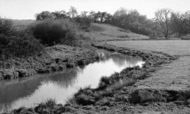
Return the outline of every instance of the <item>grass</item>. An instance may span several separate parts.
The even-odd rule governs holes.
[[[123,40],[138,39],[138,40],[141,39],[149,39],[149,37],[146,37],[148,36],[138,34],[125,30],[118,27],[113,26],[108,24],[100,24],[94,23],[91,25],[90,32],[82,33],[85,35],[83,36],[89,37],[94,40],[98,41],[113,40]]]
[[[145,40],[141,41],[137,40],[139,41],[112,41],[107,43],[112,44],[117,46],[120,47],[134,48],[132,49],[143,50],[154,51],[158,51],[166,53],[173,55],[190,55],[190,41],[188,40]]]

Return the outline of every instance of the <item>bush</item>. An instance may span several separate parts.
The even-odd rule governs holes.
[[[25,34],[21,36],[7,36],[3,34],[0,34],[0,59],[8,59],[14,57],[25,57],[33,55],[38,53],[43,49],[41,44],[40,44],[38,40],[34,39],[35,38],[27,34]]]
[[[32,35],[28,34],[27,32],[23,30],[24,31],[18,31],[13,27],[12,22],[12,21],[4,19],[0,19],[0,59],[7,59],[15,57],[24,57],[33,55],[39,53],[43,48],[39,41],[35,39]]]
[[[32,32],[34,36],[38,39],[39,39],[42,44],[50,46],[56,44],[61,43],[69,45],[74,45],[74,44],[76,40],[76,31],[77,27],[74,23],[69,20],[65,20],[61,19],[63,20],[45,20],[38,23],[32,27]]]

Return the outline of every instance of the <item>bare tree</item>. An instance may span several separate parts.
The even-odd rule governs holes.
[[[165,38],[168,38],[169,34],[170,24],[170,18],[172,13],[171,10],[167,9],[160,9],[162,10],[157,10],[159,11],[155,12],[155,20],[159,25],[161,28],[161,32],[164,34]]]

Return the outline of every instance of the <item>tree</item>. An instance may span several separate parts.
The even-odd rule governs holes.
[[[71,6],[69,12],[68,13],[72,19],[73,18],[76,17],[78,13],[75,7]]]
[[[89,12],[91,13],[89,14],[94,16],[90,16],[94,18],[93,21],[94,19],[96,23],[97,22],[103,23],[109,20],[110,20],[111,16],[110,14],[106,12],[102,12],[98,11],[97,13],[93,12]]]
[[[190,11],[188,11],[184,13],[183,16],[183,22],[182,20],[183,26],[183,31],[184,29],[183,34],[189,34],[190,32]]]
[[[55,15],[48,11],[44,11],[36,15],[36,20],[40,20],[51,19],[55,19],[56,18]]]
[[[100,21],[102,24],[105,20],[105,18],[107,13],[105,12],[100,12]]]
[[[183,27],[183,16],[181,14],[177,13],[172,13],[171,18],[171,29],[173,33],[179,35],[177,36],[181,36],[182,33],[183,35],[183,30],[184,32]]]
[[[105,17],[105,23],[111,23],[112,19],[113,16],[111,14],[107,13]]]
[[[69,17],[65,11],[63,10],[61,11],[56,11],[51,13],[57,18],[55,19],[59,19],[68,18]]]
[[[120,10],[117,10],[114,14],[111,19],[110,24],[112,24],[131,31],[137,33],[141,34],[148,35],[152,34],[153,23],[152,20],[147,19],[147,17],[143,15],[140,15],[140,13],[138,11],[134,10],[118,9]]]
[[[160,27],[160,29],[165,38],[168,38],[170,30],[170,22],[171,14],[172,14],[171,10],[167,9],[162,9],[155,12],[155,20],[158,24]]]
[[[180,13],[172,13],[171,18],[171,28],[172,32],[176,34],[180,37],[180,36],[185,35],[190,33],[190,12],[186,12],[182,14]]]

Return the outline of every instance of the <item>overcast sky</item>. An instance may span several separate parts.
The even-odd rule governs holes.
[[[35,14],[40,12],[43,11],[55,11],[64,10],[68,11],[71,5],[72,6],[76,7],[79,12],[82,11],[92,11],[90,10],[99,11],[106,11],[110,13],[114,13],[118,8],[134,9],[138,10],[141,14],[147,15],[148,19],[154,17],[154,12],[159,9],[164,8],[169,8],[175,11],[178,11],[183,12],[189,10],[190,10],[190,0],[0,0],[0,17],[6,18],[19,19],[33,19],[35,18]]]

